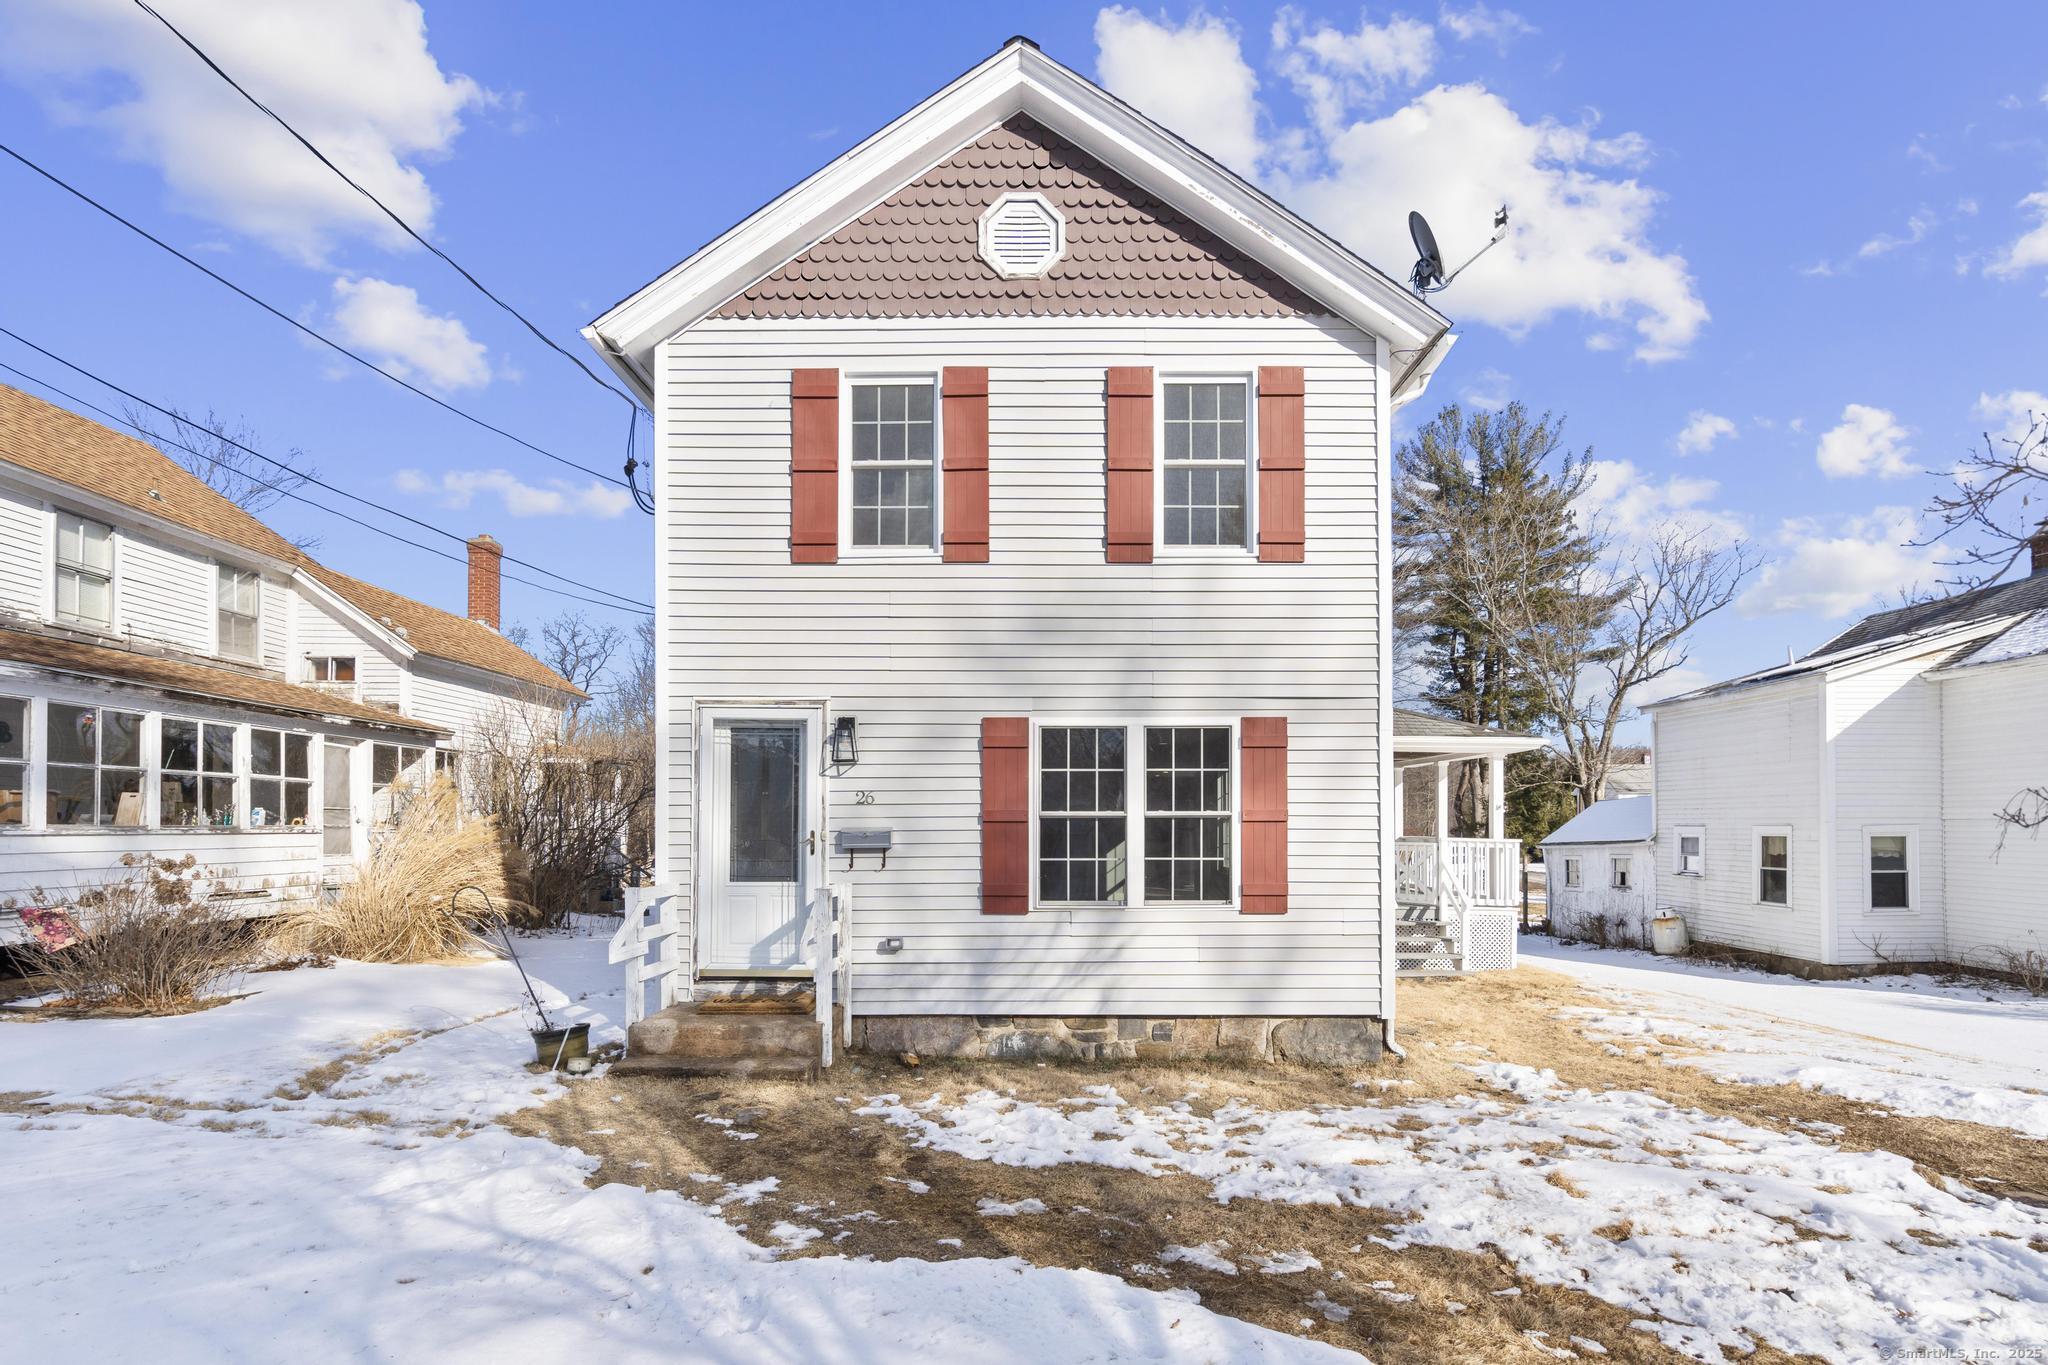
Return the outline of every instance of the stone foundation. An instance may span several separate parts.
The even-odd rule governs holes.
[[[1297,1062],[1310,1065],[1349,1066],[1373,1064],[1382,1056],[1383,1024],[1377,1017],[1200,1017],[1188,1018],[927,1015],[923,1016],[865,1016],[854,1019],[855,1050],[919,1056],[1019,1060],[1163,1060],[1193,1058]]]

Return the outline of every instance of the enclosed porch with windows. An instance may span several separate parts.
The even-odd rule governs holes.
[[[1513,968],[1523,908],[1523,854],[1520,841],[1505,835],[1505,765],[1508,755],[1540,748],[1546,742],[1536,736],[1508,733],[1437,716],[1397,709],[1395,713],[1394,866],[1396,974],[1408,976],[1450,975]]]

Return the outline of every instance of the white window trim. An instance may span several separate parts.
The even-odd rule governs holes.
[[[261,572],[225,561],[214,561],[214,607],[212,615],[212,653],[217,657],[244,663],[261,664],[264,658],[263,613],[264,581]],[[251,618],[254,623],[254,650],[249,656],[226,654],[220,627],[222,611],[219,598],[221,577],[224,573],[247,574],[255,579],[255,610]]]
[[[1672,875],[1704,879],[1706,875],[1707,857],[1706,828],[1698,825],[1683,825],[1675,827],[1673,846],[1674,851]],[[1683,845],[1686,838],[1696,838],[1699,842],[1699,866],[1697,870],[1688,870],[1684,865],[1685,856]]]
[[[1610,875],[1609,880],[1609,889],[1620,890],[1636,890],[1633,878],[1633,855],[1623,854],[1609,854]],[[1626,884],[1620,881],[1623,867],[1628,869],[1629,880]]]
[[[121,568],[123,557],[123,535],[113,523],[52,503],[48,509],[49,553],[47,586],[49,610],[47,619],[60,624],[108,634],[119,634],[121,618]],[[104,526],[108,532],[108,621],[101,623],[64,615],[59,609],[58,575],[68,567],[61,562],[59,552],[59,520],[66,516],[94,525]]]
[[[1220,716],[1049,716],[1031,718],[1029,737],[1029,868],[1031,909],[1067,912],[1095,911],[1116,916],[1139,909],[1212,911],[1237,909],[1242,897],[1242,814],[1240,718]],[[1042,901],[1039,896],[1039,837],[1042,788],[1040,766],[1042,729],[1071,727],[1123,728],[1126,732],[1127,897],[1123,904],[1089,901]],[[1230,896],[1226,901],[1147,901],[1145,897],[1143,855],[1145,804],[1144,730],[1171,727],[1229,728],[1230,833]]]
[[[1576,855],[1568,855],[1562,861],[1563,888],[1574,890],[1583,889],[1582,858]]]
[[[1764,825],[1750,827],[1750,880],[1749,895],[1752,906],[1774,910],[1790,910],[1794,903],[1792,877],[1794,864],[1793,827],[1789,825]],[[1786,842],[1786,898],[1784,902],[1767,901],[1762,897],[1761,874],[1763,869],[1761,843],[1765,836],[1783,836]]]
[[[927,562],[942,559],[944,526],[944,414],[942,366],[913,366],[883,371],[842,371],[839,396],[838,465],[838,559],[871,562]],[[854,460],[852,449],[853,406],[851,397],[854,387],[869,384],[929,384],[933,397],[933,494],[931,543],[928,547],[854,546],[851,533]]]
[[[1181,560],[1204,560],[1237,563],[1256,556],[1259,536],[1258,507],[1257,366],[1228,366],[1217,369],[1155,369],[1153,429],[1154,470],[1152,516],[1154,556]],[[1171,383],[1219,383],[1242,382],[1246,395],[1246,430],[1245,471],[1246,475],[1245,544],[1226,546],[1171,546],[1164,539],[1164,496],[1167,461],[1164,436],[1166,417],[1165,389]]]
[[[1862,854],[1861,876],[1863,908],[1870,913],[1881,916],[1914,914],[1921,910],[1920,891],[1919,841],[1915,827],[1879,824],[1862,827]],[[1902,837],[1906,844],[1907,905],[1878,907],[1873,904],[1872,884],[1871,845],[1873,838],[1883,836]]]

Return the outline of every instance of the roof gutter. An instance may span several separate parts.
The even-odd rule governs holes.
[[[1390,395],[1390,405],[1396,407],[1421,396],[1425,392],[1431,377],[1456,338],[1448,336],[1452,324],[1446,322],[1436,332],[1394,382]],[[1415,383],[1411,393],[1411,380]]]
[[[581,334],[613,372],[621,378],[651,412],[654,402],[652,376],[643,371],[630,355],[592,324],[581,329]]]

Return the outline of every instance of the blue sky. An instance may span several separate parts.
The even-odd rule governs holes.
[[[1605,507],[1625,530],[1684,515],[1750,540],[1771,562],[1741,606],[1703,630],[1685,682],[1733,674],[1814,645],[1867,604],[1941,573],[1909,540],[1939,469],[2048,391],[2048,77],[2038,63],[2048,19],[2037,5],[1973,6],[1967,22],[1931,23],[1904,10],[1813,6],[1104,9],[1100,7],[509,6],[481,3],[237,6],[174,0],[161,7],[215,57],[565,345],[599,311],[1021,31],[1278,192],[1395,275],[1406,273],[1405,212],[1427,211],[1454,260],[1483,240],[1492,204],[1508,200],[1517,232],[1439,300],[1463,335],[1424,404],[1520,400],[1569,415],[1574,442],[1595,446]],[[126,0],[0,0],[0,123],[4,140],[271,301],[511,431],[608,474],[621,462],[621,408],[420,250],[406,248]],[[649,524],[611,489],[455,419],[330,355],[9,163],[0,164],[0,322],[156,400],[244,419],[277,451],[300,448],[328,479],[465,534],[490,529],[513,553],[643,598],[651,580]],[[298,508],[271,517],[339,567],[460,610],[458,567]],[[118,401],[0,338],[0,359],[119,409]],[[507,618],[533,621],[568,604],[512,584]]]

